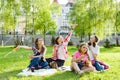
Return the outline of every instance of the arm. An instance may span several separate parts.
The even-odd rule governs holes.
[[[89,46],[89,49],[91,52],[95,60],[96,60],[99,53],[99,47],[98,50],[93,52],[93,51]],[[95,52],[96,52],[96,53],[95,54]]]
[[[47,48],[45,46],[45,49],[43,53],[44,54],[37,55],[39,56],[30,55],[30,58],[37,58],[38,57],[43,58],[41,57],[45,58],[45,56]]]
[[[77,25],[78,24],[73,24],[73,29],[70,30],[68,34],[65,38],[64,41],[66,45],[67,45],[70,40],[73,30]]]
[[[19,46],[16,48],[20,49],[21,48],[25,49],[32,50],[32,47],[24,46]]]
[[[82,60],[83,60],[84,56],[85,55],[81,55],[79,58],[75,58],[73,55],[72,62],[78,62]]]
[[[52,57],[56,57],[57,55],[57,46],[54,46],[53,49]]]

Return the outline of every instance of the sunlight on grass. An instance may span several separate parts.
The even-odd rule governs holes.
[[[32,51],[21,49],[16,52],[14,52],[5,57],[2,57],[5,55],[13,49],[13,47],[11,46],[7,47],[0,47],[0,80],[119,80],[120,78],[119,76],[120,72],[120,68],[119,70],[120,64],[120,47],[109,48],[105,48],[101,47],[101,54],[99,55],[99,59],[109,64],[110,65],[110,69],[107,71],[102,72],[100,73],[92,72],[86,73],[81,76],[76,74],[72,72],[67,71],[65,72],[58,71],[56,74],[49,76],[39,77],[31,76],[25,77],[17,76],[18,73],[21,72],[22,69],[26,68],[29,63],[30,60],[28,56],[30,54],[32,54]],[[65,63],[65,65],[68,65],[69,67],[71,58],[72,53],[73,53],[77,50],[76,47],[71,46],[69,47],[68,48],[69,54],[69,58]],[[52,47],[47,47],[47,50],[46,57],[50,57],[52,52]]]

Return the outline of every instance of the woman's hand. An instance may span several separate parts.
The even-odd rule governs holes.
[[[73,25],[72,23],[73,29],[77,26],[79,25],[75,23]]]
[[[81,61],[82,60],[84,60],[84,55],[82,55],[77,59]]]
[[[29,55],[30,59],[36,58],[32,55]]]

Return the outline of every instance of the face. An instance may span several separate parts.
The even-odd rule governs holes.
[[[88,49],[87,46],[88,45],[83,45],[81,48],[81,52],[84,53],[86,53]]]
[[[62,43],[63,41],[63,37],[61,35],[58,40],[57,39],[58,43]]]
[[[92,43],[95,42],[95,36],[91,36],[90,39],[91,44]]]
[[[37,44],[40,45],[44,44],[43,39],[40,39],[39,37]]]

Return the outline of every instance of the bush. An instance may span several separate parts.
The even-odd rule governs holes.
[[[110,48],[110,42],[107,38],[106,41],[104,43],[104,47],[106,48]]]
[[[73,41],[71,39],[68,44],[68,46],[72,46],[73,45]]]
[[[15,42],[15,46],[13,47],[16,47],[21,44],[21,41],[19,40],[15,40],[14,44]]]
[[[51,45],[54,45],[55,43],[55,38],[56,37],[52,36],[51,43]]]

